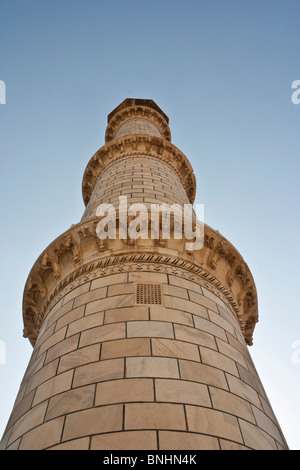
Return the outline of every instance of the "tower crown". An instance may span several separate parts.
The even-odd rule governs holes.
[[[108,125],[106,131],[105,140],[106,144],[110,141],[123,136],[137,134],[145,134],[160,137],[169,141],[171,140],[171,134],[169,126],[169,118],[159,107],[153,100],[143,99],[127,98],[108,115]]]
[[[108,116],[108,122],[110,121],[115,114],[121,110],[129,107],[140,106],[147,107],[153,109],[161,114],[167,122],[168,124],[169,122],[169,118],[153,100],[149,99],[148,99],[126,98],[123,102],[114,109]]]

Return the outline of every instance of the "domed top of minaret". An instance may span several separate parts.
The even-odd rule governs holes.
[[[148,99],[126,98],[123,102],[114,109],[108,116],[108,123],[116,113],[125,108],[129,107],[138,106],[142,106],[151,108],[155,110],[161,114],[167,122],[168,124],[169,122],[169,118],[153,100],[149,99]]]
[[[142,134],[155,135],[169,141],[171,140],[171,133],[169,127],[169,118],[159,107],[153,100],[145,99],[127,98],[108,115],[108,125],[106,130],[105,139],[106,143],[110,141],[126,135],[137,134]]]

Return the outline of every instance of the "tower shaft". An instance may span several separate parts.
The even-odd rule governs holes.
[[[24,334],[33,345],[33,352],[1,443],[1,449],[126,449],[133,450],[214,449],[287,449],[286,443],[248,351],[257,317],[257,298],[255,285],[250,270],[240,254],[219,232],[205,225],[203,248],[193,251],[186,249],[186,238],[163,238],[161,218],[154,237],[132,239],[127,235],[133,216],[129,211],[121,224],[120,197],[126,197],[126,205],[142,204],[149,210],[162,204],[193,205],[196,191],[193,169],[185,155],[172,144],[168,118],[152,100],[127,99],[109,115],[104,146],[97,151],[88,164],[83,179],[83,196],[86,207],[82,220],[53,241],[36,261],[29,275],[24,292]],[[116,212],[116,238],[99,237],[99,205],[110,204]],[[170,219],[171,236],[175,229],[174,214]]]

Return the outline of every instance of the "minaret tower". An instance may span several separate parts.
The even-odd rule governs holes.
[[[288,449],[248,350],[258,315],[256,287],[248,266],[234,246],[218,232],[205,225],[202,249],[188,250],[185,237],[174,237],[175,215],[171,219],[170,238],[163,235],[161,218],[154,237],[135,239],[125,235],[134,219],[133,214],[120,211],[120,196],[130,205],[143,203],[149,210],[154,205],[193,205],[196,189],[194,172],[186,156],[172,144],[168,118],[152,100],[126,99],[108,117],[105,143],[90,160],[84,173],[82,189],[86,208],[81,221],[71,227],[48,246],[34,264],[25,286],[23,303],[24,335],[32,343],[33,351],[1,443],[2,449],[165,450]],[[116,237],[99,237],[99,207],[103,204],[109,204],[116,209]]]

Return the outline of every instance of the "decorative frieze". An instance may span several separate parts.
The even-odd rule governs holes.
[[[38,259],[32,269],[25,287],[23,304],[24,334],[33,345],[48,310],[67,293],[69,289],[73,289],[77,279],[89,279],[93,276],[99,276],[122,270],[141,270],[170,273],[201,283],[205,282],[205,287],[211,290],[227,302],[236,314],[247,344],[252,344],[253,329],[258,319],[257,308],[257,297],[255,285],[249,269],[239,253],[225,238],[205,225],[204,245],[202,249],[189,252],[185,250],[185,238],[178,240],[172,239],[172,225],[170,239],[163,239],[160,232],[158,239],[112,239],[99,240],[96,229],[99,218],[94,219],[74,225],[51,244]]]

